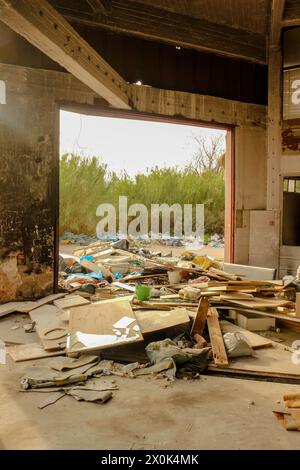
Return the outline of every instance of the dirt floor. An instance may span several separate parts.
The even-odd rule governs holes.
[[[18,392],[21,376],[34,364],[41,365],[47,364],[50,359],[15,363],[7,356],[7,365],[0,365],[0,449],[143,449],[147,450],[174,449],[300,449],[300,433],[287,431],[282,428],[272,414],[272,410],[280,405],[277,402],[283,394],[292,391],[299,391],[300,385],[294,385],[209,376],[204,376],[194,381],[179,380],[166,387],[165,379],[141,378],[134,379],[114,377],[119,387],[111,401],[103,405],[75,401],[72,397],[65,397],[56,403],[42,410],[37,407],[45,398],[45,394],[33,392]],[[26,315],[14,314],[1,319],[1,337],[6,340],[13,340],[17,342],[34,342],[37,338],[35,333],[25,333],[21,325],[29,320]],[[18,324],[18,329],[10,329]]]

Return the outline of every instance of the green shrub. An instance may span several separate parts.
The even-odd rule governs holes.
[[[125,172],[120,175],[109,171],[107,164],[97,157],[82,157],[71,154],[64,154],[60,160],[60,232],[69,231],[76,233],[83,232],[90,235],[95,235],[96,225],[99,219],[96,215],[96,209],[100,203],[112,203],[118,208],[119,195],[128,196],[128,205],[135,203],[143,203],[150,209],[151,204],[157,203],[178,204],[198,204],[203,203],[205,207],[205,228],[206,234],[224,234],[224,172],[221,168],[219,171],[207,170],[199,174],[190,168],[180,169],[176,167],[159,168],[155,167],[142,174],[131,177]]]

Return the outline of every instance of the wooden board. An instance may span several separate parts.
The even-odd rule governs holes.
[[[214,361],[217,366],[222,367],[228,367],[228,360],[226,351],[221,330],[218,318],[218,314],[216,308],[210,308],[207,317],[207,322],[211,344],[212,346]]]
[[[87,299],[79,295],[69,295],[65,297],[66,298],[55,300],[53,303],[55,306],[61,309],[69,308],[81,305],[85,305],[91,303]]]
[[[198,334],[202,336],[206,321],[208,310],[210,305],[208,300],[206,297],[202,297],[199,302],[195,318],[192,327],[191,331],[191,335]]]
[[[254,299],[256,298],[252,295],[254,294],[243,292],[230,292],[232,293],[225,294],[221,294],[220,296],[220,300],[230,301],[231,300],[249,300]]]
[[[209,365],[209,371],[217,371],[241,375],[245,375],[263,377],[268,377],[281,378],[291,380],[296,380],[300,382],[300,365],[293,364],[291,352],[285,350],[283,345],[276,344],[274,347],[258,349],[255,353],[255,357],[244,357],[232,359],[226,369],[219,367],[215,364]]]
[[[26,344],[12,346],[9,346],[6,348],[7,352],[12,358],[16,362],[31,360],[49,357],[58,356],[64,353],[61,351],[45,351],[41,344],[42,343],[30,343]]]
[[[67,294],[63,293],[57,294],[52,294],[36,301],[13,302],[5,303],[7,304],[0,305],[0,317],[14,312],[27,313],[41,306],[52,302],[57,299],[64,297]]]
[[[190,320],[189,319],[188,311],[184,308],[178,308],[170,311],[150,310],[140,311],[142,310],[135,311],[136,317],[141,329],[142,334],[149,333],[181,325],[188,325]]]
[[[29,314],[32,321],[36,322],[36,331],[44,348],[48,350],[59,350],[65,348],[66,340],[66,335],[68,331],[68,325],[63,319],[64,311],[53,305],[45,305],[30,312]],[[61,330],[61,334],[66,334],[62,337],[57,339],[49,339],[54,335],[49,334],[50,330],[57,330],[57,329]],[[60,336],[59,331],[58,332],[57,336]]]
[[[259,309],[260,308],[274,308],[282,306],[288,306],[290,303],[290,301],[277,299],[272,299],[254,298],[256,299],[246,300],[239,300],[231,299],[230,302],[232,304],[247,308]]]
[[[267,310],[263,311],[255,309],[243,308],[239,308],[235,306],[230,306],[228,303],[228,306],[222,305],[217,305],[217,308],[221,310],[231,310],[233,309],[238,312],[244,312],[252,314],[254,313],[258,315],[266,316],[280,320],[289,321],[296,324],[300,326],[300,318],[297,317],[290,314],[285,313],[281,313]]]
[[[70,334],[68,338],[67,347],[67,353],[94,351],[107,348],[114,346],[118,346],[144,340],[135,315],[128,300],[123,300],[121,297],[116,299],[101,301],[85,306],[75,307],[70,309],[69,330]],[[130,319],[130,324],[126,327],[116,326],[118,322],[126,319]],[[118,330],[121,334],[117,334]]]
[[[250,346],[254,349],[256,349],[264,347],[272,347],[274,342],[257,334],[249,331],[236,325],[225,320],[221,320],[220,323],[221,330],[223,334],[230,332],[237,332],[242,334],[246,339]]]
[[[300,292],[296,293],[296,315],[299,319],[300,317]]]

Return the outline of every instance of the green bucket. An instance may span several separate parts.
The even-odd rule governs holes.
[[[151,292],[151,287],[149,287],[141,285],[136,285],[135,290],[136,296],[138,300],[142,301],[149,300]]]

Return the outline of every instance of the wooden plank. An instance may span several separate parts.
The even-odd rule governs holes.
[[[218,311],[214,308],[210,308],[207,317],[207,322],[212,349],[213,353],[214,361],[215,365],[222,367],[228,367],[228,360],[226,351],[221,330],[218,318]]]
[[[112,278],[113,276],[110,270],[103,265],[104,264],[89,261],[85,259],[80,262],[80,265],[85,268],[88,272],[101,271],[103,275],[106,279],[108,278]]]
[[[107,300],[98,302],[85,306],[81,306],[70,309],[69,330],[70,334],[67,343],[67,354],[71,354],[75,352],[88,352],[142,341],[143,337],[135,315],[128,300],[120,299]],[[124,327],[118,324],[124,322]]]
[[[214,364],[209,365],[208,369],[211,371],[218,371],[222,373],[229,373],[248,376],[279,378],[289,380],[297,380],[300,385],[300,371],[299,364],[293,364],[291,357],[291,352],[285,350],[285,346],[277,344],[271,348],[264,348],[256,350],[254,357],[242,357],[231,360],[227,368],[224,369]]]
[[[65,296],[65,293],[60,293],[58,294],[52,294],[36,301],[11,302],[1,305],[0,306],[0,317],[15,312],[24,313],[28,313],[33,310],[41,306],[52,302]]]
[[[45,351],[41,343],[27,343],[29,344],[16,345],[7,347],[7,352],[12,358],[16,362],[39,359],[42,358],[58,356],[64,353],[61,351]]]
[[[264,347],[269,347],[273,346],[273,341],[272,341],[257,334],[249,331],[236,325],[225,320],[221,320],[220,323],[221,330],[223,334],[228,333],[233,333],[237,332],[242,334],[246,339],[250,346],[254,349],[258,349]]]
[[[195,318],[192,327],[191,332],[191,336],[198,334],[202,336],[206,321],[208,311],[209,307],[209,300],[205,297],[201,297],[199,301],[199,302]]]
[[[279,45],[280,43],[282,24],[283,15],[285,6],[285,0],[272,0],[271,7],[271,21],[270,26],[269,43],[271,46],[275,45]]]
[[[281,307],[290,305],[291,302],[287,300],[274,299],[260,298],[256,298],[247,300],[243,300],[231,299],[228,303],[240,306],[246,308],[250,309],[251,308],[255,309],[264,308],[269,308],[273,309],[277,307]]]
[[[296,294],[296,317],[300,318],[300,292],[299,292],[297,293]]]
[[[76,10],[72,3],[65,8],[56,0],[52,0],[60,12],[70,21],[90,26],[103,28],[174,45],[187,47],[200,50],[212,51],[225,56],[242,58],[252,62],[266,63],[266,42],[263,34],[248,31],[224,25],[211,22],[205,19],[196,18],[161,9],[151,5],[145,5],[134,1],[126,2],[119,0],[114,0],[109,16],[101,13],[95,15]]]
[[[299,318],[294,315],[286,313],[277,313],[273,311],[263,310],[265,311],[254,309],[238,307],[234,307],[234,309],[234,310],[242,312],[250,313],[251,314],[253,313],[267,317],[266,316],[274,318],[281,320],[287,320],[296,324],[300,325],[300,318]],[[233,308],[233,307],[228,304],[226,307],[223,303],[223,305],[218,305],[217,308],[223,310],[228,310]]]
[[[130,109],[127,93],[127,83],[75,30],[46,0],[20,0],[16,2],[12,0],[0,0],[0,16],[2,21],[59,64],[112,105],[119,108]]]
[[[55,300],[53,303],[55,306],[61,309],[69,308],[81,305],[85,305],[91,303],[87,299],[79,295],[69,295],[65,297],[66,298]]]

